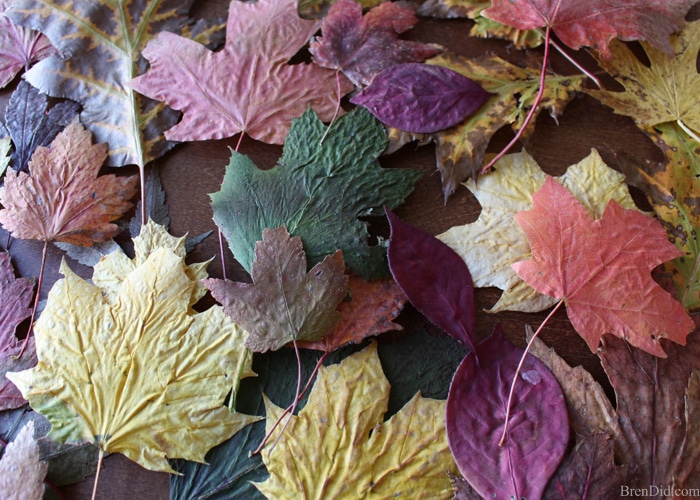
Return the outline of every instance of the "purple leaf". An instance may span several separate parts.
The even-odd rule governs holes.
[[[391,228],[391,236],[388,249],[389,266],[394,278],[416,309],[432,322],[473,352],[476,350],[474,289],[472,279],[466,264],[452,249],[430,234],[402,221],[385,207]]]
[[[488,499],[541,498],[549,480],[556,470],[566,450],[569,437],[568,415],[563,394],[555,378],[542,362],[528,354],[523,364],[513,397],[508,434],[504,446],[498,446],[503,430],[510,385],[523,352],[505,340],[500,325],[496,325],[492,335],[479,344],[480,366],[470,352],[454,374],[447,401],[446,416],[446,428],[449,445],[461,473],[480,495]]]
[[[415,133],[431,133],[446,129],[459,123],[478,109],[488,100],[491,94],[485,91],[479,84],[460,74],[445,67],[418,63],[408,63],[393,66],[379,73],[368,87],[351,99],[352,103],[364,106],[376,117],[386,125],[405,131]]]

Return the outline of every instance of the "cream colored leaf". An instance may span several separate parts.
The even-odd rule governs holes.
[[[48,468],[48,463],[40,462],[39,457],[40,453],[38,444],[34,438],[34,422],[30,421],[22,429],[14,440],[8,444],[0,463],[0,496],[5,500],[41,500],[44,492],[44,481]]]
[[[390,386],[383,373],[376,349],[376,343],[367,348],[345,359],[340,364],[321,368],[306,405],[289,423],[281,436],[283,425],[276,428],[262,452],[263,460],[270,473],[269,480],[255,485],[269,498],[344,499],[373,498],[452,498],[452,488],[447,472],[455,474],[457,470],[448,447],[445,431],[445,402],[421,397],[419,393],[385,423],[383,417],[387,409]],[[266,400],[268,432],[284,410]]]
[[[92,442],[104,452],[121,453],[148,469],[172,472],[167,459],[180,458],[203,462],[207,451],[257,418],[231,412],[221,404],[231,389],[237,390],[238,379],[252,375],[250,353],[244,346],[245,332],[227,318],[218,305],[199,314],[189,307],[199,283],[190,276],[182,255],[170,247],[176,240],[169,241],[150,222],[141,233],[139,257],[132,262],[133,269],[112,280],[107,288],[101,289],[99,277],[94,285],[75,275],[64,262],[60,270],[66,277],[55,284],[49,295],[45,310],[35,326],[38,365],[30,370],[7,374],[35,410],[45,415],[52,424],[51,438],[60,442]],[[112,252],[98,266],[123,272],[128,266],[120,252]]]
[[[532,209],[532,196],[544,183],[546,176],[529,153],[523,152],[506,156],[498,162],[492,172],[480,178],[477,184],[472,178],[464,184],[474,195],[483,208],[477,221],[470,224],[453,227],[437,237],[456,251],[468,265],[476,287],[497,287],[505,291],[489,313],[507,310],[530,312],[541,311],[556,304],[556,300],[538,293],[518,277],[511,264],[530,258],[530,248],[523,232],[513,218],[514,213]],[[599,218],[610,199],[615,199],[623,208],[635,208],[622,175],[606,166],[595,149],[589,156],[568,168],[566,174],[556,179],[563,185],[582,203],[593,218]]]
[[[0,138],[0,176],[4,173],[8,166],[10,161],[10,157],[9,154],[11,145],[11,141],[9,137]]]

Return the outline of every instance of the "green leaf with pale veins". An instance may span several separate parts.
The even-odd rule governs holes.
[[[358,217],[383,214],[383,205],[393,208],[401,203],[410,192],[421,173],[413,169],[382,169],[376,159],[386,147],[386,135],[381,124],[364,109],[357,109],[337,119],[321,143],[326,127],[311,110],[292,123],[282,156],[275,167],[264,171],[257,168],[249,158],[241,154],[233,153],[226,171],[221,191],[211,194],[215,222],[226,237],[234,255],[249,273],[253,262],[255,242],[261,240],[263,229],[285,226],[291,235],[301,237],[309,265],[314,265],[338,249],[342,249],[345,262],[349,269],[365,278],[374,278],[388,274],[384,245],[369,246],[367,227]]]
[[[201,23],[192,24],[186,16],[194,0],[159,0],[137,1],[80,0],[65,2],[46,0],[17,0],[6,14],[14,23],[40,31],[46,35],[64,57],[52,56],[35,65],[25,76],[31,84],[50,96],[69,98],[82,104],[81,122],[90,129],[98,142],[107,142],[110,146],[108,165],[117,166],[136,164],[142,167],[149,161],[163,154],[171,146],[162,139],[162,131],[174,125],[178,116],[161,103],[155,103],[139,95],[125,84],[145,70],[147,63],[141,56],[141,51],[150,38],[159,32],[165,30],[188,35],[197,34],[201,40],[210,41],[214,35]]]

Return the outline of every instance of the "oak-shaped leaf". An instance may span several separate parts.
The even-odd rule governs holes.
[[[300,116],[310,105],[325,120],[331,120],[338,100],[336,87],[340,86],[342,95],[352,88],[345,78],[337,83],[333,72],[312,64],[288,64],[289,60],[304,46],[319,27],[319,22],[302,20],[298,17],[296,0],[262,0],[252,3],[231,0],[229,10],[226,46],[216,53],[193,41],[164,31],[147,45],[144,54],[150,64],[149,72],[131,81],[131,87],[143,94],[166,103],[172,108],[184,111],[181,122],[165,133],[169,140],[184,141],[219,139],[245,133],[254,139],[269,143],[283,144],[293,118]]]
[[[377,74],[394,65],[413,62],[421,62],[439,52],[438,48],[417,42],[399,39],[398,35],[414,27],[418,20],[410,7],[392,2],[384,2],[362,15],[362,5],[354,0],[337,0],[322,21],[322,36],[314,39],[310,45],[309,50],[314,58],[314,62],[320,66],[340,71],[358,87],[363,87],[369,84]]]
[[[136,192],[138,176],[97,175],[107,155],[107,144],[92,144],[91,134],[75,121],[56,137],[49,147],[38,147],[30,160],[29,167],[31,174],[11,171],[6,175],[4,185],[0,190],[0,201],[4,208],[0,213],[0,223],[17,238],[47,241],[60,241],[87,246],[97,241],[105,241],[118,233],[121,229],[111,222],[126,212],[133,204],[129,201]]]
[[[33,436],[34,432],[33,422],[29,422],[20,432],[12,442],[8,444],[0,461],[0,489],[5,500],[42,500],[44,491],[44,480],[48,467],[47,463],[39,461],[39,447]]]
[[[446,428],[450,449],[464,478],[483,498],[540,498],[565,453],[570,438],[566,404],[557,380],[542,362],[530,354],[526,355],[516,383],[510,408],[510,416],[505,441],[500,444],[508,411],[509,394],[523,351],[505,340],[501,327],[497,324],[492,334],[478,345],[479,364],[473,353],[468,353],[454,374],[447,401],[446,414]]]
[[[0,0],[0,88],[4,88],[21,70],[29,68],[33,63],[53,54],[55,50],[47,38],[40,33],[16,25],[7,18],[4,13],[10,6],[10,0]]]
[[[461,122],[476,111],[489,99],[490,95],[479,84],[459,73],[443,66],[414,63],[406,63],[392,66],[377,74],[369,86],[351,99],[352,103],[362,105],[385,124],[391,127],[414,133],[433,133],[449,128]]]
[[[318,340],[335,326],[342,316],[335,309],[347,294],[348,278],[344,273],[344,265],[340,251],[318,263],[307,274],[307,263],[300,238],[290,236],[284,226],[278,228],[262,230],[262,240],[255,244],[255,258],[251,269],[252,284],[216,279],[208,279],[203,282],[217,301],[223,304],[225,312],[249,333],[245,343],[254,353],[280,349],[286,343],[299,340]]]
[[[457,472],[445,438],[444,401],[424,398],[418,393],[396,414],[384,422],[390,388],[382,369],[374,344],[336,364],[321,368],[305,407],[290,420],[284,433],[277,427],[262,452],[263,460],[270,474],[269,480],[255,485],[267,498],[286,498],[297,495],[319,498],[357,499],[375,496],[386,498],[398,496],[412,498],[422,495],[428,498],[451,498],[452,488],[446,472]],[[285,410],[266,400],[267,425],[268,431]],[[277,447],[270,450],[278,439]]]
[[[477,181],[470,179],[464,184],[478,200],[482,208],[479,218],[475,222],[451,228],[437,237],[458,253],[467,263],[476,287],[497,287],[504,291],[498,301],[489,311],[515,310],[529,312],[538,312],[554,306],[556,299],[540,294],[522,280],[512,268],[511,264],[531,257],[530,247],[525,236],[513,217],[515,213],[532,208],[532,196],[545,183],[546,175],[527,152],[505,155],[488,174]],[[590,155],[574,165],[569,166],[565,174],[555,179],[565,186],[583,204],[591,217],[599,219],[609,200],[614,199],[625,208],[636,208],[622,174],[606,166],[597,151],[592,150]]]
[[[421,144],[436,143],[436,166],[441,175],[443,191],[446,200],[463,181],[470,177],[476,178],[481,169],[485,153],[491,138],[502,127],[510,125],[515,132],[521,128],[538,92],[540,77],[540,68],[515,66],[496,56],[486,56],[472,60],[450,53],[445,52],[425,62],[451,69],[476,82],[492,95],[478,111],[455,126],[435,134],[414,134],[394,129],[390,129],[390,143],[387,153],[391,153],[407,143],[416,140]],[[555,120],[582,86],[582,76],[559,76],[548,72],[545,84],[543,99],[547,103],[540,107],[547,110]],[[534,131],[535,119],[526,128],[524,139]]]
[[[33,281],[25,278],[15,278],[11,263],[9,253],[1,252],[0,257],[0,410],[16,408],[26,403],[18,389],[9,381],[5,377],[5,373],[29,368],[36,364],[36,357],[33,342],[30,338],[27,348],[21,357],[18,357],[22,349],[22,344],[15,335],[16,328],[20,323],[31,315],[31,305],[34,285]]]
[[[680,33],[671,36],[671,43],[674,52],[672,57],[650,44],[641,42],[649,62],[644,64],[625,43],[613,42],[610,47],[613,57],[608,59],[599,58],[598,63],[626,89],[620,92],[605,90],[590,90],[586,91],[619,114],[632,117],[639,126],[651,127],[667,122],[679,122],[692,129],[696,132],[700,132],[700,111],[695,100],[700,92],[700,75],[695,64],[700,50],[700,21],[689,23]]]
[[[142,168],[150,161],[164,154],[173,145],[163,140],[162,131],[177,122],[178,114],[161,103],[155,103],[135,93],[127,84],[136,75],[146,70],[147,64],[141,53],[147,42],[162,30],[193,36],[207,42],[215,40],[216,27],[211,28],[204,22],[194,22],[186,17],[195,0],[150,0],[143,2],[114,2],[107,0],[79,0],[68,3],[54,0],[14,0],[12,7],[6,14],[14,23],[43,32],[60,52],[35,64],[25,75],[25,79],[43,93],[53,97],[67,98],[82,104],[81,121],[93,134],[98,142],[110,144],[107,163],[111,167],[135,164]]]
[[[382,214],[383,205],[393,208],[400,204],[411,191],[421,172],[408,169],[381,168],[377,159],[386,146],[386,133],[380,123],[363,108],[358,108],[338,118],[324,137],[327,128],[310,109],[293,122],[278,164],[269,170],[261,170],[246,156],[233,152],[220,191],[211,195],[215,222],[225,236],[234,255],[247,271],[251,270],[255,242],[261,239],[263,229],[285,226],[291,235],[301,237],[309,265],[313,265],[338,249],[342,250],[346,265],[354,273],[368,279],[387,276],[385,246],[381,244],[370,246],[367,225],[357,217]]]
[[[390,268],[394,278],[415,308],[431,321],[478,356],[475,351],[476,339],[476,315],[473,282],[467,265],[452,249],[430,234],[401,220],[387,209],[391,232],[388,254]]]
[[[527,236],[532,252],[532,259],[512,264],[515,271],[536,290],[565,302],[569,319],[593,352],[597,351],[602,333],[609,332],[626,339],[632,344],[656,356],[666,356],[659,342],[663,337],[684,345],[687,334],[693,329],[693,322],[681,304],[652,279],[651,270],[661,263],[679,256],[680,252],[669,240],[659,221],[636,210],[624,209],[613,200],[609,202],[601,218],[597,220],[592,219],[585,208],[571,193],[549,176],[543,186],[533,197],[533,210],[517,213],[514,217]]]
[[[669,35],[681,29],[685,22],[685,15],[696,0],[668,0],[663,2],[631,0],[591,0],[584,2],[573,0],[562,0],[555,2],[548,0],[493,0],[492,6],[482,12],[484,16],[504,24],[525,30],[546,27],[550,27],[562,42],[574,49],[586,46],[597,50],[605,57],[610,57],[609,44],[614,37],[624,40],[644,40],[671,56],[673,51],[668,39]]]
[[[187,266],[184,261],[184,238],[174,239],[152,222],[145,226],[135,244],[138,256],[132,261],[121,250],[108,255],[96,266],[92,284],[78,277],[63,262],[61,270],[65,277],[57,282],[50,292],[45,309],[34,328],[39,362],[34,369],[8,374],[35,410],[47,417],[53,426],[49,437],[59,442],[91,442],[98,446],[101,453],[118,452],[152,470],[173,472],[166,458],[183,458],[202,462],[207,451],[253,421],[254,417],[232,412],[222,404],[234,386],[234,398],[240,378],[252,375],[249,352],[243,345],[245,332],[227,318],[218,305],[198,314],[191,306],[201,294],[199,278],[206,274],[202,265]]]

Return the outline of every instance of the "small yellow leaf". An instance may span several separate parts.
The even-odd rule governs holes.
[[[306,405],[289,423],[280,437],[284,424],[275,429],[262,452],[263,460],[270,473],[270,479],[255,486],[269,498],[344,499],[401,497],[435,499],[452,497],[452,487],[447,472],[458,473],[447,444],[445,430],[445,402],[426,398],[418,394],[385,423],[382,418],[387,410],[390,386],[383,373],[374,343],[365,349],[347,358],[339,364],[321,368]],[[268,432],[284,410],[266,400],[267,426]]]

